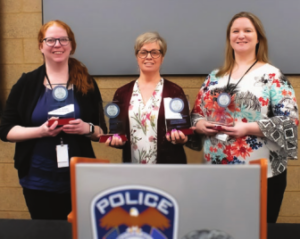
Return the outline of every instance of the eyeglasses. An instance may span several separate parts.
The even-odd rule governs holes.
[[[57,40],[58,42],[59,40],[60,45],[65,46],[69,44],[70,40],[68,37],[54,38],[50,37],[48,38],[44,38],[43,41],[45,41],[46,44],[51,47],[55,45]]]
[[[161,50],[153,50],[149,51],[143,50],[138,51],[138,54],[137,54],[139,58],[146,58],[150,52],[151,57],[155,59],[160,57],[161,55]]]

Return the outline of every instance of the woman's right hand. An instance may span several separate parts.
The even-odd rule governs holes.
[[[204,119],[202,119],[198,121],[195,127],[195,131],[200,134],[204,134],[210,136],[216,135],[219,132],[216,128],[215,130],[216,125],[211,123]]]
[[[48,121],[45,122],[45,123],[40,126],[32,127],[26,127],[18,125],[14,126],[8,133],[7,136],[7,140],[11,142],[20,142],[32,139],[35,139],[45,137],[54,137],[59,134],[62,130],[62,127],[56,128],[58,124],[58,121],[55,121],[50,127]]]
[[[124,140],[123,142],[121,138],[118,134],[114,134],[111,138],[110,136],[105,143],[106,146],[117,147],[123,146],[126,142]]]
[[[49,122],[47,121],[39,127],[40,132],[40,136],[43,137],[54,137],[59,134],[62,130],[62,127],[60,127],[56,128],[58,124],[58,121],[54,121],[54,123],[50,126],[49,127]]]

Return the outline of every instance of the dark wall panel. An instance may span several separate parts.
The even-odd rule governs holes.
[[[300,74],[300,68],[300,0],[294,0],[174,0],[77,0],[43,0],[43,23],[57,18],[69,24],[75,33],[78,46],[75,56],[86,65],[92,75],[130,75],[137,74],[138,70],[133,48],[135,39],[138,35],[147,31],[158,31],[166,40],[168,44],[168,50],[162,68],[162,74],[206,74],[221,65],[224,56],[225,34],[227,25],[233,15],[241,11],[250,11],[260,18],[265,28],[269,43],[269,54],[271,62],[287,74]]]

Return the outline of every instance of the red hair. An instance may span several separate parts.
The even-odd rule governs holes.
[[[92,78],[89,74],[87,68],[81,62],[74,58],[70,57],[68,62],[69,66],[69,71],[70,83],[74,84],[75,85],[77,90],[85,94],[90,90],[94,90],[94,85],[92,79]],[[38,41],[39,47],[42,47],[43,40],[45,36],[45,34],[48,28],[53,25],[56,25],[65,29],[70,40],[72,49],[70,53],[71,56],[75,53],[76,47],[75,35],[74,34],[70,27],[65,23],[59,20],[54,20],[46,23],[41,27],[39,32],[38,35]]]

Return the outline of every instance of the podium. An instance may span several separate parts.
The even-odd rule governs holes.
[[[99,160],[83,158],[72,158],[71,165],[72,211],[68,217],[68,221],[72,223],[73,239],[118,239],[129,238],[170,239],[193,238],[187,236],[196,233],[228,235],[232,237],[219,237],[217,238],[252,239],[267,239],[266,204],[267,182],[267,159],[252,161],[250,165],[146,165],[124,164],[109,164],[107,160]]]

